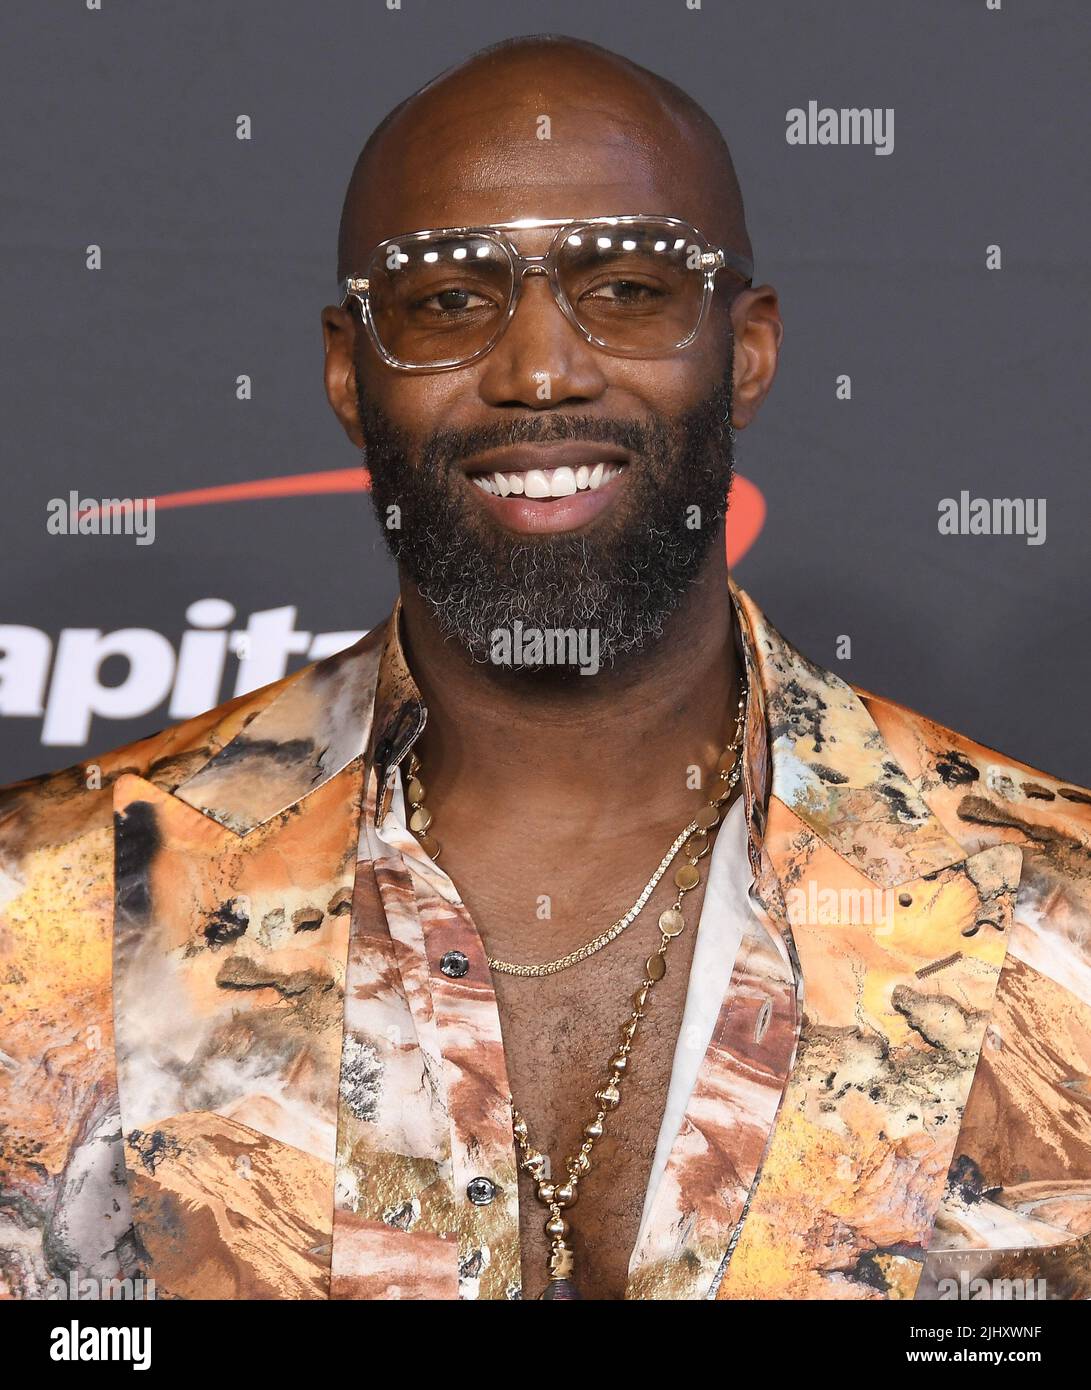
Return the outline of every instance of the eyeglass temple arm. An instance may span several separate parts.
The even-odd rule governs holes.
[[[338,281],[338,287],[342,293],[342,297],[340,307],[345,307],[350,297],[366,292],[369,287],[368,278],[355,276],[348,276]]]
[[[714,272],[722,268],[730,269],[736,274],[748,285],[752,283],[754,271],[753,262],[748,258],[732,251],[720,248],[707,253],[701,259],[706,268]]]

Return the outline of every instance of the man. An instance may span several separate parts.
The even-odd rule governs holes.
[[[921,1298],[991,1296],[1091,1297],[1091,968],[1087,947],[1091,796],[820,670],[793,649],[724,573],[724,521],[735,431],[750,424],[772,385],[782,333],[775,291],[753,283],[743,203],[724,141],[694,101],[646,70],[582,42],[531,38],[484,51],[396,108],[365,146],[345,198],[337,268],[345,298],[324,311],[327,394],[350,439],[366,453],[376,510],[398,562],[402,598],[390,621],[347,651],[100,760],[7,790],[2,801],[3,1276],[14,1297],[44,1297],[57,1277],[154,1279],[159,1294],[190,1298]]]

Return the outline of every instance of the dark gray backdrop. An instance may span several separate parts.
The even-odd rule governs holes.
[[[344,185],[362,139],[395,101],[478,46],[516,33],[565,32],[603,42],[670,77],[703,101],[730,139],[746,198],[759,275],[779,287],[787,328],[781,372],[760,421],[740,437],[740,471],[764,492],[769,518],[736,575],[780,628],[814,659],[1017,757],[1074,781],[1091,782],[1084,694],[1088,680],[1086,79],[1091,26],[1086,0],[915,0],[747,0],[688,8],[684,0],[404,0],[398,12],[381,0],[189,0],[182,2],[5,0],[2,70],[8,137],[2,159],[3,508],[0,514],[0,624],[14,625],[0,645],[0,782],[66,764],[170,723],[167,700],[135,717],[96,717],[86,743],[42,744],[42,717],[27,712],[39,666],[63,727],[83,692],[59,690],[46,662],[64,629],[142,629],[178,648],[194,600],[225,599],[239,616],[293,606],[298,630],[356,632],[379,622],[392,601],[395,580],[365,496],[332,494],[159,511],[155,542],[46,533],[49,498],[141,496],[353,466],[356,460],[322,395],[319,308],[334,298],[335,234]],[[833,107],[894,107],[894,151],[786,144],[786,111],[812,99]],[[966,489],[973,497],[1045,497],[1048,539],[938,534],[937,503]],[[238,664],[230,657],[216,699],[233,694]],[[128,664],[112,657],[101,678],[123,683]],[[838,374],[851,375],[852,401],[835,399]],[[236,400],[238,375],[252,377],[253,399]],[[1001,247],[1002,270],[986,270],[987,246]],[[837,661],[835,641],[851,636],[852,661]],[[90,244],[102,246],[102,269],[84,266]],[[252,140],[236,139],[238,115],[251,117]],[[186,680],[199,676],[196,648],[186,659]]]

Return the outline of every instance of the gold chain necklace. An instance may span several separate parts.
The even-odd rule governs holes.
[[[671,941],[683,931],[686,923],[681,909],[685,895],[700,886],[699,861],[709,853],[709,839],[719,825],[724,806],[739,779],[742,763],[741,748],[746,722],[747,689],[740,694],[734,737],[719,759],[711,797],[677,839],[629,915],[576,952],[544,966],[489,965],[514,974],[551,974],[601,949],[633,920],[677,853],[679,843],[683,844],[688,862],[678,867],[673,878],[677,892],[674,904],[659,915],[660,946],[645,961],[641,982],[632,997],[632,1006],[609,1064],[606,1083],[595,1093],[596,1112],[584,1127],[580,1148],[564,1160],[565,1180],[556,1183],[547,1175],[548,1158],[531,1143],[526,1122],[512,1100],[513,1135],[519,1152],[518,1166],[533,1178],[537,1199],[550,1211],[544,1229],[550,1243],[547,1287],[540,1296],[543,1300],[581,1300],[574,1281],[574,1251],[568,1240],[571,1228],[563,1213],[576,1203],[579,1181],[590,1172],[592,1147],[603,1134],[607,1117],[619,1106],[623,1081],[640,1021],[644,1018],[649,993],[666,975],[666,954]],[[411,752],[408,798],[413,808],[409,826],[433,859],[440,847],[428,833],[433,818],[424,806],[424,789],[418,776],[421,761]]]
[[[540,964],[518,964],[487,956],[488,965],[496,972],[524,978],[538,978],[556,974],[592,956],[616,939],[637,917],[680,850],[685,846],[689,855],[701,846],[705,831],[695,818],[686,826],[675,839],[639,896],[627,912],[596,937],[562,957]],[[442,847],[428,831],[433,819],[424,804],[425,789],[420,776],[422,770],[420,761],[415,753],[411,753],[407,797],[411,808],[410,825],[422,845],[434,860]],[[737,774],[725,789],[725,795],[734,787]],[[415,830],[414,822],[423,829]]]

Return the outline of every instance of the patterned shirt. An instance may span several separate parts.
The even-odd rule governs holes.
[[[520,1287],[516,1163],[498,1011],[480,936],[450,881],[395,815],[379,821],[381,795],[423,727],[424,707],[404,661],[395,623],[273,685],[75,768],[0,791],[0,1289],[12,1297],[51,1297],[72,1277],[105,1291],[112,1279],[153,1279],[160,1298],[515,1298]],[[738,832],[752,881],[726,986],[703,1015],[707,1043],[684,1087],[630,1265],[627,1298],[948,1298],[1035,1281],[1035,1297],[1091,1298],[1091,792],[1019,763],[814,665],[784,640],[747,595],[731,585],[749,688]]]

